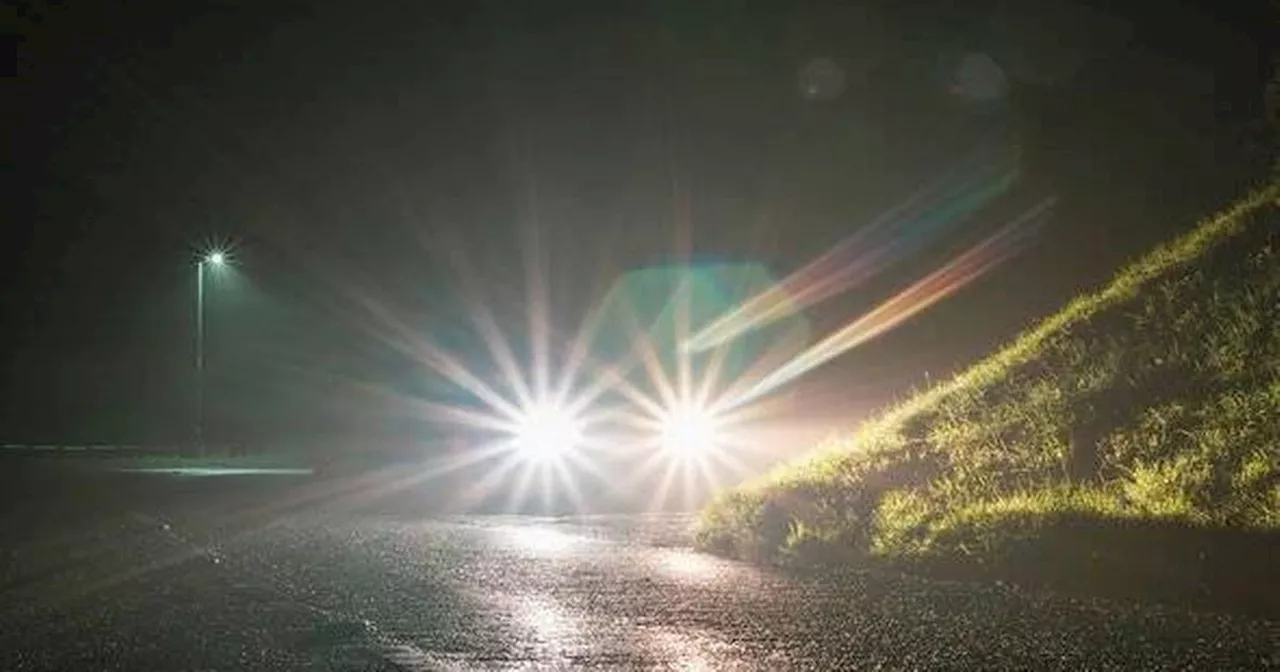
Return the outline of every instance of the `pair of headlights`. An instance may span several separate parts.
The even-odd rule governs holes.
[[[587,441],[585,423],[572,409],[550,404],[542,404],[527,409],[513,426],[515,445],[523,453],[534,458],[553,458],[573,449]],[[710,450],[718,443],[720,428],[716,416],[711,412],[695,404],[687,403],[668,408],[652,424],[653,439],[662,450],[677,456],[698,456]]]

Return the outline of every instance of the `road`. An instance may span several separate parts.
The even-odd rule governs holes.
[[[697,553],[687,546],[688,515],[667,514],[552,517],[444,515],[415,512],[403,492],[396,507],[336,507],[290,493],[290,486],[261,487],[255,495],[211,496],[226,489],[207,480],[202,485],[160,488],[138,485],[70,497],[71,502],[95,501],[96,515],[67,517],[66,512],[18,517],[9,503],[0,602],[0,670],[509,670],[522,669],[853,670],[969,669],[1050,670],[1280,669],[1280,624],[1162,608],[1070,599],[1000,587],[938,582],[886,574],[852,573],[842,577],[793,575]]]

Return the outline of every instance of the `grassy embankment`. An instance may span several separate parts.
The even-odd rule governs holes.
[[[996,578],[1102,594],[1184,601],[1280,612],[1280,552],[1280,219],[1280,182],[1271,183],[1124,269],[1102,290],[1082,296],[960,375],[887,410],[851,435],[719,497],[704,510],[696,538],[704,548],[734,556],[781,563],[886,566],[961,578]]]

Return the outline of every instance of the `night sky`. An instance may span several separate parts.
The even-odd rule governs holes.
[[[450,392],[390,343],[367,309],[373,303],[482,371],[491,365],[464,323],[466,302],[480,295],[513,340],[526,329],[527,260],[535,248],[544,260],[553,340],[561,344],[623,271],[695,259],[759,262],[780,278],[821,254],[977,150],[1016,156],[1016,180],[961,223],[933,236],[873,280],[805,311],[816,336],[839,327],[1042,199],[1058,199],[1049,219],[1024,253],[904,325],[806,375],[792,390],[821,412],[851,422],[910,389],[971,362],[1074,295],[1103,281],[1122,261],[1179,232],[1257,179],[1265,162],[1254,148],[1269,60],[1264,3],[868,2],[390,2],[56,3],[33,0],[4,6],[17,57],[5,89],[6,160],[0,442],[161,442],[185,440],[191,428],[195,260],[208,243],[230,243],[237,265],[208,286],[209,434],[228,441],[413,435],[396,396]]]

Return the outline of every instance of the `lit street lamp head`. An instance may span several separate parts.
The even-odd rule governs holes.
[[[205,261],[210,264],[216,266],[222,266],[226,261],[225,253],[219,251],[215,251],[210,253],[206,256]]]

